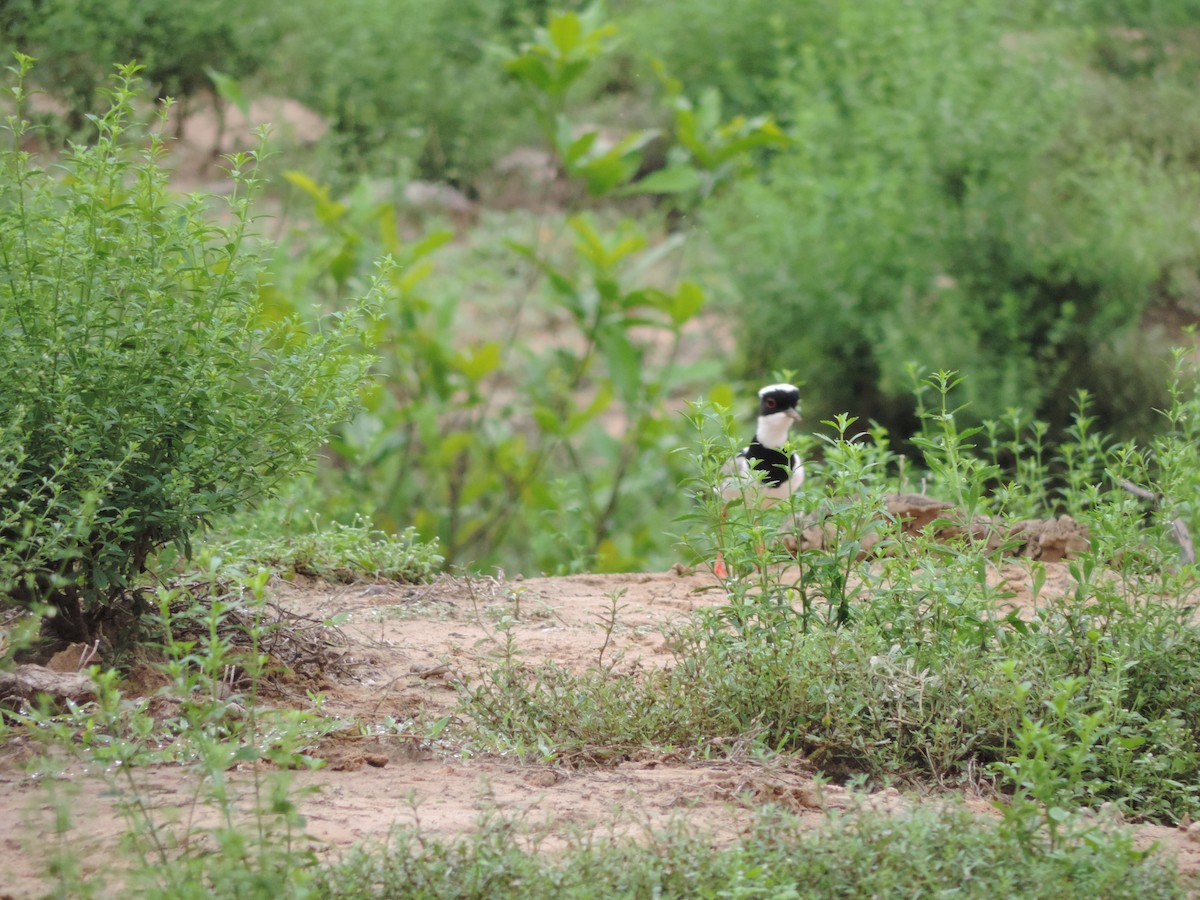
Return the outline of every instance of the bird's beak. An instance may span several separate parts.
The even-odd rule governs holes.
[[[797,409],[793,408],[785,411],[785,414],[792,419],[798,422],[802,422],[802,417],[800,413]]]

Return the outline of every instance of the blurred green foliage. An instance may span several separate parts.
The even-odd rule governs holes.
[[[497,62],[486,53],[489,43],[511,41],[528,5],[512,0],[463,0],[450,7],[420,0],[352,0],[336,4],[302,0],[279,10],[286,22],[275,84],[331,120],[337,159],[353,169],[464,181],[478,176],[520,133],[526,121],[519,92],[499,74]]]
[[[503,297],[480,296],[472,286],[432,291],[431,279],[454,234],[431,228],[416,240],[404,240],[397,229],[397,210],[365,181],[343,197],[298,171],[285,176],[312,205],[280,257],[272,295],[286,314],[306,303],[329,304],[368,273],[378,255],[390,256],[393,300],[384,311],[371,341],[380,351],[378,386],[367,394],[366,408],[330,446],[336,462],[325,475],[333,490],[361,498],[363,509],[392,530],[411,522],[439,542],[449,563],[496,564],[549,571],[612,570],[670,563],[673,522],[689,501],[679,487],[687,462],[675,451],[687,442],[675,397],[713,385],[722,375],[717,361],[685,353],[686,331],[708,299],[702,285],[679,274],[685,235],[662,236],[617,211],[587,210],[589,204],[634,193],[670,194],[680,203],[752,174],[751,151],[784,140],[770,119],[720,121],[720,108],[710,102],[698,118],[676,89],[677,129],[666,134],[638,129],[612,141],[569,100],[570,91],[608,51],[616,32],[595,6],[582,13],[551,13],[547,27],[497,54],[536,110],[543,140],[564,176],[587,190],[535,224],[530,236],[480,231],[492,265],[505,269]],[[672,161],[670,181],[636,180],[651,140],[674,140],[686,151]]]
[[[13,0],[0,5],[0,45],[38,58],[30,83],[63,104],[74,139],[87,139],[80,132],[86,116],[105,106],[100,93],[115,65],[136,62],[159,96],[184,101],[211,87],[210,69],[243,79],[265,64],[279,34],[281,22],[272,14],[273,4],[235,0],[193,0],[185,4],[151,0]]]
[[[747,373],[785,364],[800,367],[822,417],[843,409],[879,420],[902,434],[913,430],[907,365],[949,365],[971,374],[972,414],[983,418],[1017,406],[1065,428],[1073,389],[1085,386],[1097,396],[1100,421],[1124,434],[1147,433],[1153,426],[1151,408],[1163,405],[1166,364],[1163,343],[1142,327],[1157,314],[1173,322],[1180,305],[1193,315],[1197,298],[1193,277],[1200,260],[1193,211],[1200,196],[1192,162],[1200,146],[1190,125],[1165,126],[1168,75],[1132,84],[1094,70],[1095,31],[1065,28],[1066,16],[1043,10],[1039,29],[1012,4],[896,4],[881,2],[834,7],[799,4],[761,12],[773,40],[755,50],[755,101],[770,103],[793,142],[793,151],[777,156],[758,179],[745,181],[705,219],[715,242],[725,250],[738,289],[742,368]],[[737,98],[750,95],[737,87],[743,41],[731,39],[728,49],[702,78]],[[725,19],[716,33],[702,32],[666,64],[687,71],[691,55],[702,57],[738,26]],[[1124,91],[1124,122],[1113,116],[1114,91]],[[694,18],[703,21],[704,4],[697,3]]]

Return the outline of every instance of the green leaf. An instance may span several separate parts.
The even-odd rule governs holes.
[[[547,33],[555,47],[563,57],[569,57],[574,49],[579,45],[583,29],[579,16],[574,13],[557,13],[551,12],[547,28]]]
[[[552,86],[552,95],[561,96],[590,66],[590,60],[577,60],[561,66]]]
[[[594,145],[598,135],[598,131],[589,131],[576,138],[569,140],[564,149],[560,143],[560,154],[566,167],[570,170],[589,152]]]
[[[477,346],[468,352],[455,354],[455,366],[473,382],[478,382],[498,369],[501,363],[501,344],[497,342],[489,342]]]
[[[701,179],[695,168],[689,165],[679,164],[655,172],[620,189],[621,195],[650,194],[681,194],[694,192],[700,188]]]
[[[454,231],[447,229],[436,229],[431,231],[418,241],[408,248],[408,255],[410,259],[416,260],[428,255],[438,249],[454,240]]]
[[[633,402],[640,395],[642,353],[629,339],[625,331],[617,324],[600,330],[599,343],[608,365],[610,375],[622,400],[627,403]]]
[[[565,424],[558,414],[544,405],[536,405],[533,410],[533,417],[535,422],[542,431],[551,435],[565,435]]]
[[[242,89],[240,83],[237,79],[206,66],[205,72],[212,82],[218,94],[225,100],[234,104],[248,120],[250,116],[250,107],[249,102]]]
[[[671,304],[667,311],[676,327],[682,325],[694,317],[703,308],[706,298],[703,290],[696,282],[685,281],[681,282],[672,298]]]
[[[594,197],[604,196],[627,182],[635,175],[638,168],[638,161],[610,153],[588,162],[576,170],[584,177],[588,193]]]
[[[555,78],[546,62],[540,58],[529,53],[510,60],[505,64],[505,68],[522,82],[541,92],[550,92],[555,84]]]
[[[290,170],[284,173],[285,180],[297,187],[310,197],[314,202],[316,214],[321,222],[326,225],[335,225],[345,216],[348,210],[346,206],[331,199],[328,185],[319,184],[300,171]]]

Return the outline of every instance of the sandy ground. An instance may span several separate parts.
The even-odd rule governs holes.
[[[716,762],[650,754],[608,766],[575,768],[487,756],[462,756],[460,747],[431,745],[401,734],[366,736],[349,733],[323,741],[314,751],[327,763],[315,771],[294,773],[300,809],[316,847],[329,854],[364,841],[385,840],[393,827],[416,824],[430,835],[453,836],[475,829],[484,815],[495,813],[516,821],[545,848],[555,846],[555,835],[578,830],[637,835],[681,817],[713,833],[716,840],[733,840],[745,830],[755,809],[768,802],[782,804],[816,826],[828,811],[854,803],[842,787],[818,784],[804,762],[764,763],[736,751]],[[593,575],[507,582],[445,578],[425,587],[385,584],[334,586],[318,582],[274,584],[273,599],[288,609],[321,619],[342,615],[337,661],[321,686],[327,714],[370,724],[414,719],[428,723],[453,713],[457,701],[453,684],[494,663],[504,640],[496,625],[507,617],[523,659],[532,663],[548,659],[578,670],[596,664],[603,647],[606,664],[654,666],[671,664],[662,629],[700,606],[719,603],[725,596],[709,575],[668,573],[605,576]],[[124,788],[110,775],[70,768],[50,785],[26,772],[30,747],[17,738],[0,751],[0,897],[34,897],[47,890],[46,861],[56,846],[67,846],[86,872],[99,872],[108,864],[125,826],[114,805]],[[134,776],[160,822],[197,814],[196,826],[209,821],[206,811],[192,811],[195,778],[181,767],[164,765],[138,771]],[[1142,844],[1161,843],[1188,869],[1200,868],[1200,834],[1156,826],[1134,826]],[[1028,608],[1024,568],[1014,563],[992,575],[1014,589],[1013,605]],[[868,798],[871,806],[889,809],[938,800],[889,789]],[[1065,564],[1049,564],[1046,591],[1067,591],[1071,585]],[[71,829],[56,836],[54,796],[66,799]],[[252,778],[244,770],[232,780],[249,806]],[[966,799],[983,816],[991,813],[986,799]],[[605,647],[615,596],[618,616]]]

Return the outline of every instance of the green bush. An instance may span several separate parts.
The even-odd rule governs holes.
[[[1175,5],[1084,3],[1046,5],[983,3],[743,4],[737,17],[722,16],[710,0],[681,0],[673,5],[622,3],[631,48],[658,56],[689,92],[715,87],[735,111],[772,113],[793,140],[793,151],[778,154],[756,181],[740,184],[719,208],[701,216],[734,273],[743,372],[757,374],[779,367],[797,368],[814,398],[808,409],[822,419],[841,409],[880,421],[904,436],[917,425],[907,394],[907,363],[970,373],[973,417],[996,417],[1018,406],[1061,429],[1069,423],[1074,389],[1085,386],[1095,395],[1101,424],[1125,435],[1146,435],[1154,426],[1152,407],[1162,407],[1166,348],[1158,330],[1144,328],[1161,308],[1167,325],[1196,303],[1193,211],[1196,204],[1194,127],[1179,105],[1189,103],[1191,52],[1186,34],[1156,32],[1169,48],[1141,76],[1095,72],[1098,44],[1115,42],[1129,59],[1143,60],[1145,49],[1112,27],[1179,23]],[[694,24],[685,34],[672,26],[682,18]],[[1093,33],[1079,26],[1089,20],[1103,27]]]
[[[59,178],[20,149],[26,126],[14,117],[6,122],[13,144],[0,155],[0,404],[0,589],[24,604],[48,599],[59,612],[51,625],[65,636],[88,635],[114,609],[155,550],[171,542],[186,552],[190,537],[211,518],[270,494],[281,481],[306,465],[314,449],[354,403],[368,362],[352,350],[347,327],[309,332],[286,321],[265,322],[258,299],[263,266],[249,234],[256,153],[230,159],[233,186],[218,226],[203,195],[176,198],[166,189],[162,138],[128,131],[136,94],[133,68],[123,68],[92,147],[74,147],[58,164]]]
[[[353,170],[468,181],[491,162],[509,137],[524,121],[520,95],[513,84],[500,77],[484,49],[489,42],[505,40],[506,30],[515,24],[520,5],[509,0],[478,0],[446,6],[413,0],[353,0],[337,5],[315,2],[292,3],[286,13],[285,35],[274,71],[285,90],[330,120],[342,165]]]
[[[685,425],[671,399],[720,378],[720,362],[707,358],[685,359],[689,328],[707,299],[700,284],[677,274],[683,235],[664,235],[611,212],[486,216],[463,241],[440,229],[411,242],[400,239],[396,210],[366,181],[344,196],[296,171],[284,176],[311,200],[315,221],[303,220],[289,235],[289,252],[278,254],[272,301],[287,311],[306,300],[316,308],[329,304],[382,253],[392,257],[395,298],[377,322],[380,386],[330,447],[339,458],[325,484],[362,499],[360,510],[389,531],[413,522],[424,536],[437,538],[449,564],[500,565],[511,571],[617,570],[673,563],[672,520],[688,503],[677,484],[685,474]],[[521,86],[564,173],[585,185],[593,198],[671,192],[681,204],[695,203],[743,175],[751,151],[783,140],[769,119],[722,121],[720,106],[705,102],[698,111],[674,96],[679,147],[672,147],[672,168],[635,182],[649,133],[634,131],[610,147],[570,102],[573,87],[608,51],[614,30],[594,5],[585,14],[557,13],[502,59]]]
[[[70,127],[82,130],[86,116],[102,108],[105,102],[100,92],[114,66],[133,60],[143,66],[143,76],[154,85],[157,96],[183,100],[211,87],[210,69],[238,78],[252,74],[266,59],[279,35],[276,20],[269,5],[228,0],[198,0],[182,5],[156,0],[14,0],[0,6],[0,33],[10,48],[40,59],[31,81],[43,91],[65,105]]]

